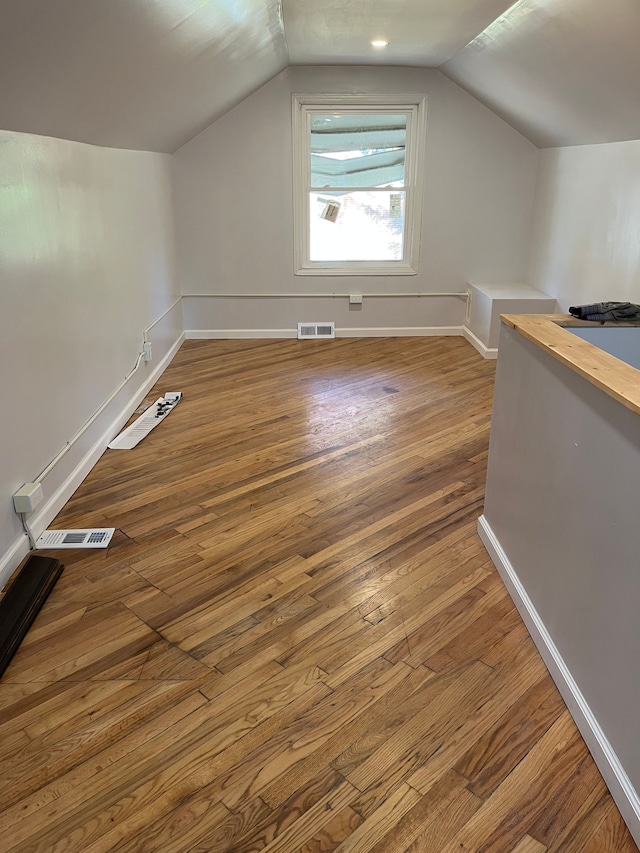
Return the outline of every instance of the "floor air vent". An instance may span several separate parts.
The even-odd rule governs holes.
[[[36,542],[37,549],[100,548],[106,548],[109,544],[116,528],[94,528],[92,529],[45,530]]]
[[[107,445],[109,449],[132,449],[158,425],[172,410],[182,398],[182,392],[169,392],[153,404],[129,426],[118,435]]]
[[[298,323],[298,339],[331,339],[335,338],[335,322],[312,322],[310,323]]]

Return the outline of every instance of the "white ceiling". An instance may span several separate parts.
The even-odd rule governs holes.
[[[280,0],[0,0],[0,127],[116,147],[171,152],[288,65]]]
[[[283,0],[284,17],[291,64],[366,64],[377,63],[437,67],[459,51],[509,6],[513,0],[325,0]],[[390,45],[384,50],[372,49],[370,42],[375,39],[386,39]]]
[[[0,127],[117,147],[171,152],[289,64],[377,64],[437,67],[539,145],[548,146],[640,139],[640,0],[520,0],[512,6],[510,0],[281,0],[236,0],[0,0]],[[379,51],[369,45],[373,38],[387,38],[390,46]]]
[[[620,141],[640,138],[640,0],[521,0],[441,68],[444,73],[481,100],[540,147]]]

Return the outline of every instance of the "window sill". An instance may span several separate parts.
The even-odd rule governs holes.
[[[364,262],[359,266],[357,261],[346,264],[342,264],[315,266],[303,266],[295,269],[295,275],[318,276],[355,276],[359,275],[374,276],[396,276],[417,275],[417,270],[407,263],[395,262],[391,264]]]

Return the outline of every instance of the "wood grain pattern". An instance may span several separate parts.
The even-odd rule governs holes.
[[[513,850],[512,853],[545,853],[547,848],[527,834]]]
[[[168,387],[184,390],[182,406],[132,452],[108,451],[56,520],[56,526],[116,525],[116,537],[105,552],[64,552],[66,569],[0,683],[0,820],[3,853],[153,853],[369,853],[597,853],[629,853],[636,848],[474,528],[482,507],[494,367],[459,338],[310,341],[196,341],[185,343],[150,399]]]
[[[571,326],[587,326],[598,327],[600,324],[579,321],[568,319],[562,315],[502,315],[502,320],[526,338],[609,396],[636,414],[640,414],[640,384],[636,369],[592,344],[566,331],[564,327]],[[606,323],[605,325],[614,326],[621,325],[617,323]],[[635,323],[626,325],[639,325]]]

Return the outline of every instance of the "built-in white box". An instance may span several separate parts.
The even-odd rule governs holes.
[[[468,288],[469,295],[464,328],[464,337],[486,358],[497,358],[500,329],[500,314],[530,314],[539,313],[543,314],[554,313],[556,309],[556,302],[554,298],[523,283],[486,284],[469,283]]]

